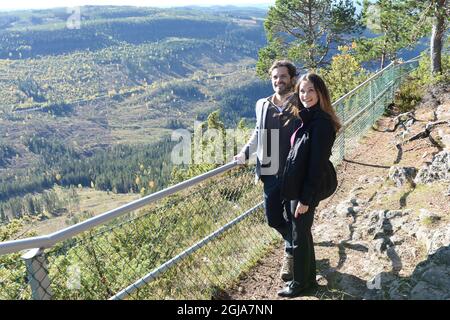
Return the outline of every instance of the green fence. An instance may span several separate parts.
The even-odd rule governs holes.
[[[382,70],[371,77],[362,84],[333,103],[338,115],[344,124],[344,125],[334,144],[332,160],[334,164],[338,164],[344,158],[345,154],[351,152],[357,145],[356,143],[384,112],[386,107],[393,102],[395,92],[399,87],[401,83],[409,73],[418,67],[418,59],[413,59],[404,63],[398,63],[394,62]]]

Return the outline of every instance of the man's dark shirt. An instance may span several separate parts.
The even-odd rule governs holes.
[[[279,130],[279,166],[277,175],[281,175],[283,172],[287,156],[289,152],[290,148],[290,138],[295,130],[299,126],[299,121],[295,119],[292,119],[292,116],[287,112],[285,107],[280,113],[276,106],[269,100],[270,104],[267,111],[265,125],[266,123],[267,135],[267,154],[269,157],[273,157],[277,155],[272,155],[271,138],[271,130],[274,129]],[[286,125],[287,120],[291,118],[291,120]]]

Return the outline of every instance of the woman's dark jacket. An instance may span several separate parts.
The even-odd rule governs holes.
[[[336,137],[336,133],[330,115],[325,112],[317,105],[309,108],[305,108],[300,111],[300,116],[301,120],[299,123],[300,128],[295,134],[295,139],[290,151],[283,174],[282,180],[281,193],[282,197],[287,200],[298,200],[305,205],[317,205],[320,200],[319,192],[326,182],[324,175],[325,170],[331,155],[331,150]]]

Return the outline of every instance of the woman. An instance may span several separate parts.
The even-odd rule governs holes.
[[[291,206],[293,233],[293,280],[277,294],[283,297],[295,297],[310,288],[316,286],[316,264],[314,250],[314,245],[311,232],[315,209],[324,197],[323,190],[329,189],[325,172],[329,170],[331,151],[336,135],[341,125],[331,104],[329,92],[324,82],[317,74],[309,73],[300,78],[295,87],[295,92],[298,96],[299,102],[289,105],[289,112],[299,120],[298,128],[291,137],[291,149],[283,175],[282,195],[284,199],[291,200]]]

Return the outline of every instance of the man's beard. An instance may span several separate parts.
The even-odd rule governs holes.
[[[279,95],[283,96],[291,92],[293,88],[292,82],[290,82],[285,85],[284,89],[278,92]]]

